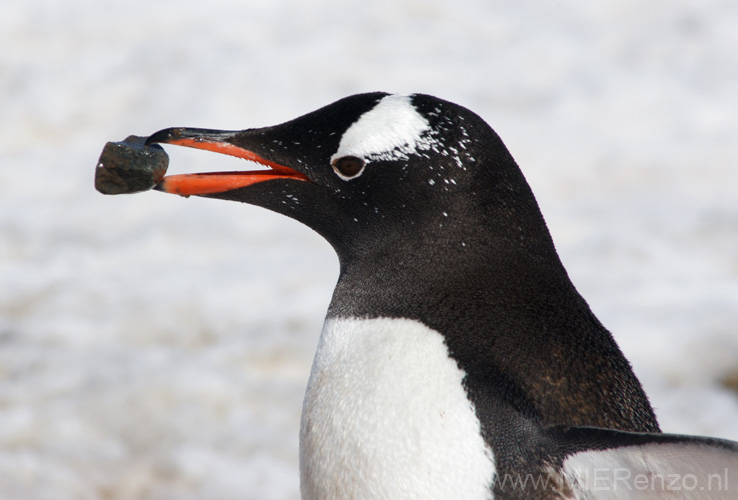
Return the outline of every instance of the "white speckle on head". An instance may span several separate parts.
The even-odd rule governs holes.
[[[430,131],[430,126],[426,118],[421,115],[412,104],[410,96],[396,95],[390,95],[385,97],[372,109],[364,114],[346,130],[341,139],[338,150],[331,158],[331,162],[338,158],[345,156],[355,156],[363,159],[367,162],[374,160],[395,160],[405,158],[419,149],[429,149],[428,138],[424,135]]]
[[[442,335],[417,321],[404,319],[346,319],[327,320],[317,350],[304,403],[300,437],[301,492],[303,500],[350,499],[406,499],[445,500],[452,498],[471,500],[492,498],[491,487],[495,472],[493,455],[481,436],[479,420],[462,384],[465,374],[449,354]]]

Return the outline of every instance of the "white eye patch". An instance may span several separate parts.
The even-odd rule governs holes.
[[[406,159],[428,140],[423,137],[430,129],[429,123],[412,105],[410,96],[396,95],[390,95],[385,97],[371,110],[365,113],[353,124],[346,130],[341,139],[338,150],[331,158],[331,163],[341,157],[352,156],[364,159],[367,163],[373,160],[390,160]]]

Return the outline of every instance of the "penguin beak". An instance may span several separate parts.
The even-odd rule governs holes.
[[[311,181],[308,177],[287,166],[266,159],[251,151],[235,145],[231,140],[239,132],[191,128],[168,128],[152,134],[146,141],[146,145],[161,143],[177,145],[215,152],[241,158],[266,166],[269,170],[201,173],[165,176],[153,189],[183,196],[198,195],[210,195],[228,191],[275,179],[294,179],[304,181]]]

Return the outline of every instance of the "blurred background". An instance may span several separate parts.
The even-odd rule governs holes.
[[[509,0],[380,0],[373,2],[254,0],[96,2],[89,0],[5,0],[0,25],[0,498],[13,500],[156,499],[298,499],[297,440],[301,402],[322,321],[339,268],[329,244],[294,221],[249,206],[157,193],[106,197],[93,190],[94,166],[105,142],[176,125],[236,129],[277,124],[353,93],[376,90],[430,93],[474,109],[501,135],[532,185],[571,278],[622,347],[650,395],[665,431],[738,439],[738,27],[738,10],[733,0],[608,0],[600,2]],[[241,168],[239,160],[187,149],[169,148],[171,173]]]

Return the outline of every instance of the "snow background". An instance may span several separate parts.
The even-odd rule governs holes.
[[[106,198],[93,190],[94,166],[105,142],[176,125],[236,129],[280,123],[352,93],[377,90],[431,93],[474,109],[499,132],[531,183],[572,279],[631,360],[667,431],[738,439],[738,396],[719,382],[738,370],[738,12],[734,0],[610,0],[599,2],[384,0],[369,2],[251,0],[94,2],[90,0],[5,0],[0,21],[0,335],[0,499],[298,499],[297,442],[300,407],[314,349],[338,269],[330,246],[298,223],[260,209],[213,200],[184,199],[155,192]],[[170,146],[170,173],[240,168],[238,160]]]

